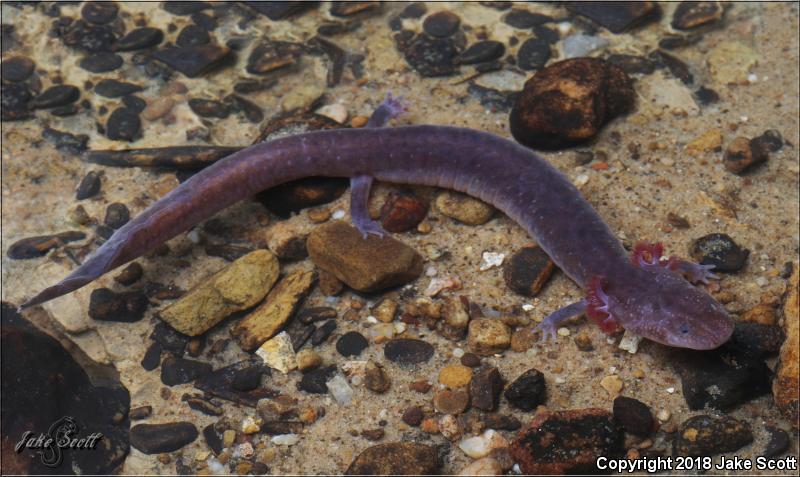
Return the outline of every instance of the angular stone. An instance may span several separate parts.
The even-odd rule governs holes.
[[[503,379],[498,369],[494,367],[484,367],[475,372],[469,385],[472,407],[486,411],[493,411],[497,409],[501,392],[503,388]]]
[[[256,352],[257,355],[262,358],[267,365],[285,374],[297,368],[296,356],[290,338],[286,332],[282,332],[270,339],[269,339],[260,346]]]
[[[512,255],[512,256],[504,265],[503,275],[506,285],[515,292],[525,296],[533,297],[537,295],[545,285],[556,268],[554,263],[546,253],[539,247],[524,247]]]
[[[183,47],[178,47],[170,48],[154,52],[152,57],[173,69],[180,72],[188,77],[193,78],[201,75],[209,71],[219,65],[222,61],[230,52],[228,48],[212,44]]]
[[[486,356],[501,352],[509,348],[511,341],[511,332],[509,327],[500,320],[499,319],[477,319],[470,321],[468,329],[468,343],[470,350],[479,355]]]
[[[364,450],[356,457],[345,472],[346,475],[432,475],[439,474],[442,465],[436,447],[413,442],[404,441],[375,445]]]
[[[195,440],[199,434],[196,427],[191,422],[174,422],[176,423],[154,424],[140,424],[131,428],[130,435],[131,445],[140,451],[146,454],[157,454],[175,451],[189,444]]]

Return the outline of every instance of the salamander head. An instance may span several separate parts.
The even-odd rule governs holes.
[[[608,310],[616,321],[623,327],[631,332],[668,346],[704,350],[717,348],[729,339],[733,331],[733,322],[722,305],[701,289],[694,286],[675,273],[660,267],[632,268],[625,276],[624,281],[610,282],[605,288],[609,303]]]

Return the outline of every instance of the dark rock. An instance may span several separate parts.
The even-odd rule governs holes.
[[[89,171],[83,178],[77,188],[76,193],[76,200],[82,200],[93,197],[99,193],[101,186],[101,174],[96,171]]]
[[[693,97],[702,105],[706,105],[716,103],[720,98],[718,93],[712,89],[702,86],[693,93]]]
[[[326,394],[328,391],[326,382],[334,376],[337,370],[335,366],[328,366],[315,369],[305,373],[297,385],[298,389],[309,393],[322,394]]]
[[[652,74],[655,70],[656,64],[645,57],[625,54],[613,54],[608,57],[607,61],[623,70],[626,74],[641,74],[645,75]]]
[[[463,413],[469,405],[470,397],[468,391],[464,388],[459,388],[454,390],[446,389],[437,391],[434,397],[433,402],[435,410],[444,414],[457,415]]]
[[[107,288],[99,288],[92,291],[90,297],[90,301],[88,313],[91,318],[102,321],[125,322],[135,322],[142,319],[149,304],[147,297],[142,292],[132,292],[116,293]]]
[[[162,348],[175,356],[182,356],[191,337],[183,334],[177,331],[163,321],[158,321],[150,335],[150,339],[160,344]]]
[[[162,7],[164,10],[174,15],[184,16],[190,15],[213,7],[208,2],[200,1],[170,1],[164,3]]]
[[[137,96],[130,94],[132,95],[127,95],[122,98],[123,104],[130,109],[137,112],[137,113],[141,113],[147,107],[147,103],[142,99]]]
[[[360,434],[361,436],[370,441],[377,441],[383,438],[385,434],[385,429],[377,428],[370,430],[363,430]]]
[[[249,57],[247,62],[246,71],[251,74],[264,75],[276,70],[296,64],[303,52],[303,48],[300,44],[282,41],[267,41],[254,48]]]
[[[661,50],[657,50],[650,56],[653,58],[659,63],[667,67],[671,74],[680,80],[686,85],[692,85],[694,78],[687,64],[678,58]]]
[[[234,373],[231,387],[235,390],[245,392],[250,391],[256,388],[260,385],[261,377],[263,373],[263,367],[259,366],[249,366],[236,370]]]
[[[221,65],[230,52],[227,47],[211,44],[201,45],[183,47],[172,47],[157,51],[152,54],[153,58],[163,63],[169,67],[191,78],[199,76],[212,70]]]
[[[397,338],[387,342],[384,347],[384,356],[390,361],[403,365],[408,365],[426,362],[432,357],[435,351],[432,345],[422,340],[407,338]]]
[[[705,265],[715,265],[714,272],[732,273],[741,270],[746,264],[750,251],[742,248],[734,242],[732,238],[726,234],[714,233],[698,238],[694,243],[692,247],[691,254],[694,260],[699,263]]]
[[[784,140],[780,132],[774,129],[766,131],[761,135],[752,139],[755,145],[764,151],[769,152],[775,152],[783,148]]]
[[[337,351],[343,356],[347,357],[360,355],[362,351],[368,347],[369,343],[363,335],[356,331],[352,331],[343,335],[337,340],[336,347]]]
[[[260,432],[269,435],[296,434],[301,434],[304,426],[302,422],[298,421],[267,421],[262,424],[260,428]]]
[[[309,51],[313,54],[321,53],[327,55],[329,59],[329,63],[326,78],[327,87],[333,87],[339,84],[343,75],[346,57],[346,53],[342,48],[331,42],[321,37],[315,37],[306,42],[310,49]]]
[[[442,464],[436,447],[413,442],[404,441],[376,445],[366,449],[359,454],[345,471],[345,475],[439,475]]]
[[[50,109],[49,112],[52,116],[65,117],[71,116],[77,114],[80,110],[78,106],[74,104],[67,104],[69,105],[60,106]]]
[[[162,42],[164,38],[164,34],[160,29],[149,27],[144,27],[132,30],[114,43],[113,50],[123,52],[140,50],[156,46]]]
[[[260,370],[261,375],[270,375],[270,371],[260,358],[251,358],[230,365],[212,372],[198,379],[194,383],[195,388],[217,397],[239,404],[251,407],[255,407],[259,399],[273,398],[277,395],[276,391],[261,386],[245,391],[236,389],[234,382],[243,370],[253,368]],[[236,385],[242,387],[243,382]],[[248,374],[255,371],[247,371]]]
[[[88,135],[82,134],[74,134],[45,127],[42,131],[42,137],[55,145],[56,149],[77,155],[83,153],[87,148],[89,138]]]
[[[184,47],[209,44],[211,40],[209,33],[204,29],[194,24],[190,24],[182,29],[176,40],[176,44],[180,47]]]
[[[614,33],[620,33],[656,19],[660,16],[660,7],[653,1],[631,2],[584,2],[576,1],[566,3],[566,7],[574,13],[586,17]]]
[[[560,40],[560,36],[557,30],[552,29],[541,25],[537,25],[532,28],[534,35],[541,40],[550,44],[555,44]]]
[[[119,471],[129,451],[129,426],[128,415],[130,400],[128,391],[101,366],[84,357],[80,360],[86,367],[82,367],[58,341],[36,329],[17,313],[15,305],[3,301],[1,310],[0,345],[2,368],[0,385],[3,391],[1,435],[4,446],[2,465],[4,474],[31,475],[49,475],[79,471],[94,475],[107,475]],[[45,461],[53,463],[53,453],[46,451],[42,454],[33,449],[21,449],[14,453],[13,447],[27,431],[35,435],[52,433],[58,428],[74,430],[69,437],[82,439],[98,433],[102,436],[91,449],[77,449],[61,448],[61,462],[54,467],[45,465]],[[95,386],[93,382],[105,384]]]
[[[64,31],[61,38],[65,45],[92,53],[105,52],[110,51],[116,39],[115,35],[110,27],[106,25],[92,25],[81,20],[78,20],[70,24]]]
[[[358,14],[374,12],[380,7],[380,2],[376,1],[332,1],[330,9],[330,14],[339,17],[346,17]]]
[[[129,286],[138,281],[142,277],[143,273],[143,269],[141,265],[137,262],[133,262],[126,267],[118,274],[114,278],[115,281],[120,284],[125,286]]]
[[[682,1],[678,5],[673,14],[673,18],[671,24],[672,28],[679,30],[688,30],[719,21],[722,17],[723,13],[723,8],[720,2],[716,1]]]
[[[531,368],[513,381],[505,390],[504,395],[511,405],[516,408],[525,411],[531,411],[535,409],[546,401],[546,385],[544,375],[535,368]]]
[[[461,64],[470,64],[481,63],[494,60],[502,57],[505,52],[505,45],[501,42],[488,40],[486,41],[480,41],[470,46],[458,55],[457,62]]]
[[[538,295],[543,287],[547,282],[555,269],[555,265],[546,253],[538,246],[525,247],[514,253],[510,259],[504,264],[503,275],[506,284],[511,290],[524,296],[532,297]]]
[[[209,424],[204,428],[202,432],[205,440],[209,447],[215,454],[215,455],[219,455],[224,449],[222,436],[216,431],[214,424]]]
[[[13,243],[7,250],[7,256],[12,259],[28,259],[41,257],[45,255],[52,249],[69,242],[86,239],[86,235],[82,232],[76,231],[70,231],[57,234],[30,237],[19,240]]]
[[[158,300],[171,300],[179,298],[185,294],[184,290],[174,285],[167,285],[156,282],[149,282],[145,284],[145,292],[148,297]]]
[[[21,56],[15,56],[4,60],[0,64],[0,76],[3,81],[14,82],[19,82],[24,81],[32,75],[36,65],[31,59]]]
[[[30,101],[29,106],[32,109],[46,109],[61,106],[75,102],[80,98],[80,91],[76,86],[60,84],[51,87],[35,97]]]
[[[132,109],[125,107],[121,107],[114,110],[107,121],[106,126],[106,135],[110,140],[133,141],[139,136],[141,127],[141,122],[137,113]]]
[[[317,31],[318,35],[329,37],[354,31],[361,26],[361,22],[354,21],[352,22],[338,22],[324,23],[317,27]]]
[[[535,26],[554,21],[552,17],[546,15],[535,13],[521,9],[513,9],[505,15],[503,19],[503,22],[515,28],[522,29],[529,29]]]
[[[198,26],[209,32],[214,30],[218,27],[217,20],[214,16],[209,15],[203,12],[197,12],[191,15],[192,21]]]
[[[265,15],[271,20],[276,21],[286,19],[293,16],[296,16],[305,11],[316,7],[318,2],[304,1],[275,1],[271,2],[255,1],[248,1],[244,3],[259,13]]]
[[[724,344],[722,350],[740,353],[753,357],[761,358],[778,353],[785,338],[781,327],[774,325],[769,325],[753,322],[736,322],[733,333],[729,341]]]
[[[556,148],[573,145],[592,139],[603,125],[613,118],[630,110],[634,104],[635,96],[631,80],[621,69],[602,60],[594,58],[576,58],[555,63],[538,72],[526,82],[522,95],[518,99],[510,115],[510,128],[515,139],[524,145],[534,148]],[[562,88],[574,94],[568,96]]]
[[[199,116],[204,117],[227,118],[230,114],[230,106],[222,102],[213,100],[195,98],[189,99],[188,103],[193,112]]]
[[[391,193],[381,208],[381,224],[385,231],[396,233],[400,233],[415,229],[428,213],[429,205],[427,201],[410,194],[399,194]]]
[[[391,387],[391,381],[388,375],[381,366],[372,361],[368,361],[366,367],[364,378],[364,384],[367,389],[376,393],[384,393]]]
[[[152,412],[152,406],[146,405],[130,409],[129,416],[130,420],[140,420],[145,419],[151,416]]]
[[[169,356],[162,361],[161,368],[161,380],[163,384],[170,386],[181,384],[189,383],[210,373],[213,369],[211,364],[183,358]]]
[[[405,18],[419,18],[423,16],[427,11],[427,7],[424,2],[413,2],[405,7],[400,14],[400,17]]]
[[[23,83],[12,83],[8,84],[3,84],[0,93],[1,116],[3,121],[8,121],[29,119],[32,116],[28,107],[28,104],[32,96],[30,91],[27,85]]]
[[[422,26],[424,31],[429,35],[433,37],[443,38],[451,36],[458,30],[461,21],[459,17],[450,11],[444,10],[429,15],[424,21]]]
[[[269,211],[283,218],[289,217],[292,213],[297,212],[305,208],[321,205],[335,200],[344,193],[349,185],[349,179],[317,177],[310,177],[276,186],[256,195],[256,199],[267,207]]]
[[[189,407],[206,415],[213,416],[219,416],[223,414],[223,409],[208,399],[203,398],[186,394],[184,395],[182,400],[186,402]]]
[[[590,474],[601,473],[597,466],[597,456],[604,456],[610,459],[622,457],[624,453],[624,434],[615,422],[611,414],[603,409],[587,409],[537,413],[530,422],[511,443],[510,454],[519,465],[523,474]]]
[[[749,425],[746,423],[727,416],[715,417],[707,415],[698,415],[687,420],[680,425],[673,444],[673,456],[708,456],[735,451],[751,443],[753,438]]]
[[[114,233],[114,229],[101,224],[101,225],[96,226],[95,231],[96,234],[103,239],[106,240],[110,239]]]
[[[224,259],[228,261],[233,261],[253,251],[254,249],[250,247],[224,243],[206,243],[204,250],[210,256],[216,256]]]
[[[285,329],[291,340],[294,351],[298,351],[312,335],[316,329],[315,326],[305,324],[295,319],[290,322],[285,328]]]
[[[419,74],[425,77],[447,76],[456,73],[458,68],[454,61],[460,52],[451,38],[433,38],[426,35],[417,35],[403,51],[404,56],[409,65],[413,67]]]
[[[174,422],[176,423],[152,424],[139,424],[131,428],[130,433],[130,442],[133,447],[146,454],[157,454],[175,451],[193,442],[198,437],[198,432],[194,424],[187,422]]]
[[[104,79],[99,81],[94,88],[95,93],[101,96],[109,98],[117,98],[137,92],[142,91],[143,87],[139,85],[119,81],[111,79]]]
[[[233,109],[235,111],[243,113],[246,119],[252,123],[259,124],[264,118],[264,114],[262,110],[259,106],[252,102],[235,94],[226,96],[225,100],[229,102]]]
[[[767,426],[766,429],[770,436],[769,440],[762,454],[764,457],[771,458],[779,456],[788,450],[790,445],[790,438],[787,432],[779,428],[771,426]]]
[[[425,416],[424,411],[418,406],[411,406],[404,411],[402,415],[402,421],[411,426],[416,427],[420,425]]]
[[[658,46],[663,49],[672,50],[692,45],[698,42],[702,39],[702,35],[667,35],[659,41]]]
[[[333,319],[337,318],[337,312],[334,308],[328,307],[312,307],[301,310],[297,315],[296,320],[305,324],[311,324],[318,321]]]
[[[264,142],[286,136],[321,130],[334,129],[343,127],[339,123],[327,117],[312,113],[300,111],[302,112],[291,112],[271,119],[263,129],[254,143]],[[309,178],[291,182],[287,184],[304,184],[304,181],[312,179],[323,180],[323,178]],[[349,179],[342,179],[339,184],[349,184]],[[328,180],[336,182],[333,178],[324,178],[324,180]],[[348,185],[343,185],[342,194]]]
[[[471,352],[467,352],[461,357],[460,362],[462,365],[473,368],[478,368],[481,364],[481,358],[476,354]]]
[[[469,389],[472,407],[486,411],[495,411],[498,405],[500,396],[503,389],[503,379],[498,369],[494,367],[485,367],[474,373],[469,385]]]
[[[513,6],[514,2],[510,1],[480,1],[479,4],[485,7],[500,11],[507,10]]]
[[[105,24],[111,22],[117,17],[118,7],[115,2],[86,2],[81,10],[81,17],[88,22],[95,24]]]
[[[114,229],[118,229],[127,223],[130,219],[130,213],[127,207],[121,203],[111,203],[106,209],[104,224]]]
[[[79,62],[79,66],[83,69],[95,73],[100,73],[112,71],[118,69],[123,63],[123,58],[115,53],[105,52],[101,52],[84,57]]]
[[[761,146],[760,142],[753,139],[748,139],[740,136],[733,139],[726,149],[723,158],[723,163],[726,169],[731,172],[740,175],[752,167],[767,161],[768,157],[768,152]]]
[[[163,350],[160,344],[156,343],[152,343],[147,349],[142,359],[141,364],[142,368],[147,371],[151,371],[155,369],[160,365],[161,359],[161,355]]]
[[[613,403],[613,416],[626,432],[643,437],[647,437],[652,434],[655,429],[655,422],[652,415],[651,409],[645,404],[638,400],[631,398],[622,396],[618,396]]]
[[[488,109],[498,111],[510,111],[515,102],[521,93],[514,91],[499,91],[494,89],[483,87],[472,82],[468,87],[468,93],[473,96],[477,97],[482,105]]]
[[[336,320],[328,320],[320,326],[312,333],[311,338],[311,342],[313,346],[317,346],[325,342],[330,335],[336,328]]]
[[[500,430],[515,431],[521,428],[522,424],[517,418],[512,415],[505,415],[494,413],[486,413],[481,415],[481,420],[485,428]]]

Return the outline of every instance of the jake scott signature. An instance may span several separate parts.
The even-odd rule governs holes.
[[[41,433],[37,435],[31,431],[24,432],[22,437],[15,447],[15,451],[19,453],[26,449],[36,450],[45,466],[53,468],[58,466],[62,463],[64,449],[90,450],[96,447],[103,434],[98,432],[82,437],[78,436],[78,426],[74,418],[66,416],[53,423],[47,433]]]

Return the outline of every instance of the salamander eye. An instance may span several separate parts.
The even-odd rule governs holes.
[[[684,324],[680,326],[679,331],[683,334],[688,334],[690,330],[688,325],[686,324]]]

